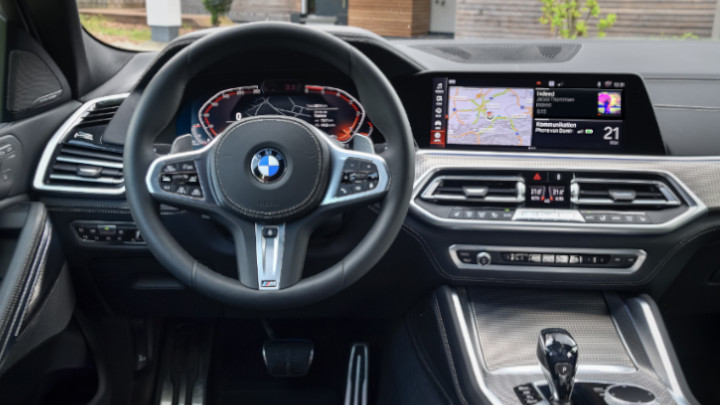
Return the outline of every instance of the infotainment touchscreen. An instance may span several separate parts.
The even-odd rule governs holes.
[[[434,77],[433,82],[433,101],[429,146],[442,148],[552,150],[590,150],[619,151],[623,149],[626,136],[626,98],[624,81],[599,81],[571,87],[565,80],[540,80],[531,83],[525,79],[522,83],[481,83],[449,77]]]

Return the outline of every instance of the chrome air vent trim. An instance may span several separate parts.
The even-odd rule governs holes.
[[[88,181],[87,177],[82,180],[75,178],[62,178],[66,180],[75,180],[92,184],[108,184],[108,187],[94,187],[79,185],[67,185],[47,184],[46,179],[50,178],[49,171],[52,170],[53,159],[58,149],[64,143],[75,128],[83,124],[84,118],[97,109],[107,108],[98,104],[124,100],[129,94],[123,93],[94,99],[85,103],[68,118],[54,134],[43,151],[33,182],[33,187],[39,191],[93,195],[118,196],[124,194],[125,188],[121,181],[118,186],[116,181],[111,182],[97,181]],[[104,167],[122,168],[122,163],[101,162]],[[75,163],[87,163],[85,159],[79,159],[84,161]],[[58,175],[53,175],[56,180]]]
[[[635,178],[619,179],[613,179],[598,177],[576,177],[571,182],[571,202],[582,206],[601,205],[613,205],[629,207],[648,206],[664,206],[669,207],[682,205],[682,201],[677,196],[665,182],[658,180],[643,180]],[[582,196],[583,190],[582,185],[585,184],[603,186],[607,186],[607,196],[591,198],[585,198]],[[655,187],[659,198],[640,199],[632,188],[639,187],[649,187]],[[626,190],[622,187],[630,189]]]
[[[410,212],[428,223],[439,227],[456,230],[490,230],[556,232],[592,232],[608,234],[660,234],[669,232],[684,225],[708,212],[708,208],[674,172],[658,168],[685,162],[701,165],[707,162],[720,162],[720,157],[687,158],[572,154],[520,154],[488,152],[442,151],[421,150],[417,152],[416,179],[411,200]],[[465,170],[481,175],[519,170],[574,171],[579,176],[584,172],[601,172],[629,174],[647,174],[659,176],[676,191],[677,197],[686,202],[687,208],[683,213],[664,223],[644,224],[627,224],[572,222],[540,222],[518,221],[470,220],[445,218],[431,213],[418,202],[421,198],[421,194],[432,179],[447,171],[456,171]],[[638,168],[627,162],[635,162],[648,168]]]
[[[441,175],[434,178],[425,188],[421,195],[421,199],[432,201],[453,201],[474,202],[518,204],[523,202],[525,198],[525,188],[524,179],[519,176],[497,176],[475,175]],[[473,183],[515,183],[510,187],[506,188],[512,192],[501,195],[491,195],[492,187],[486,185],[480,186],[476,184],[467,186],[462,186],[462,194],[442,194],[438,191],[443,188],[446,181],[464,182]]]

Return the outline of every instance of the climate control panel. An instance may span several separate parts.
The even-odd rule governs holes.
[[[634,172],[555,170],[469,169],[447,168],[428,172],[417,182],[411,204],[412,210],[431,223],[454,229],[506,229],[578,231],[593,231],[615,233],[663,233],[679,226],[707,210],[672,174],[661,172]]]
[[[461,269],[476,270],[504,270],[538,272],[555,271],[562,272],[595,273],[599,272],[623,274],[633,273],[640,268],[647,256],[644,250],[636,249],[596,249],[549,247],[523,247],[501,246],[465,245],[450,245],[449,252],[451,257],[456,266]]]

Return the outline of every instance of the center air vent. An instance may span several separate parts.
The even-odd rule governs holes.
[[[654,207],[661,208],[681,205],[681,201],[668,185],[661,180],[625,179],[581,178],[575,178],[571,184],[571,202],[580,206],[588,206],[639,207],[650,208]]]
[[[458,202],[498,204],[518,204],[523,202],[525,198],[525,184],[521,176],[483,176],[461,175],[448,175],[435,177],[421,194],[421,198],[426,201],[459,203]]]
[[[122,194],[124,191],[122,147],[102,143],[102,135],[123,101],[128,96],[120,95],[97,99],[84,104],[53,137],[43,154],[34,182],[35,189],[61,192],[112,195]]]

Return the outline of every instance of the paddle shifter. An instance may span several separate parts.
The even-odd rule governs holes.
[[[573,389],[575,376],[577,368],[578,352],[577,344],[570,334],[566,330],[557,328],[541,330],[537,348],[537,356],[550,388],[552,396],[551,400],[554,404],[561,405],[569,405]]]

